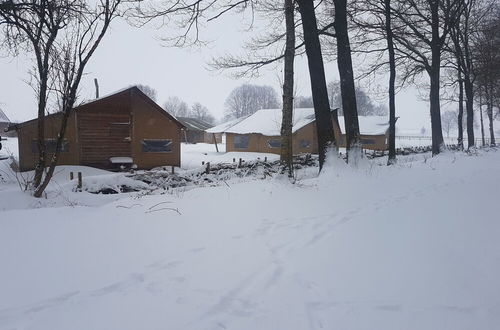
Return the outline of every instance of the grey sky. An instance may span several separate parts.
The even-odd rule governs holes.
[[[80,100],[94,98],[94,88],[93,79],[98,77],[101,95],[107,94],[133,84],[139,83],[149,85],[158,91],[158,102],[161,106],[169,96],[177,96],[189,103],[199,102],[207,106],[213,115],[219,120],[224,114],[224,101],[232,89],[245,82],[272,85],[280,95],[279,77],[281,73],[281,64],[264,70],[259,78],[233,79],[226,73],[213,72],[206,63],[214,56],[230,53],[241,53],[243,43],[249,36],[236,27],[241,18],[234,16],[209,26],[203,35],[212,42],[206,47],[198,49],[181,49],[161,46],[161,41],[157,38],[163,33],[154,27],[135,28],[122,21],[116,21],[88,66],[86,75],[81,84]],[[24,55],[14,59],[7,57],[0,58],[0,105],[6,114],[14,121],[24,121],[36,117],[36,101],[34,92],[27,84],[30,63]],[[398,115],[419,128],[428,122],[428,112],[426,103],[417,101],[414,89],[398,94]],[[306,58],[297,58],[296,63],[296,72],[297,94],[302,95],[310,95],[310,86]],[[327,80],[337,80],[336,63],[326,63]]]

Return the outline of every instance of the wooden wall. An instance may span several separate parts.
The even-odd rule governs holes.
[[[167,165],[172,166],[180,166],[181,160],[180,150],[181,130],[179,126],[174,120],[169,118],[159,111],[165,110],[155,108],[150,102],[141,97],[133,97],[132,104],[134,123],[132,135],[132,157],[139,168],[146,169]],[[171,152],[150,153],[142,151],[142,146],[141,141],[144,139],[172,139],[172,148]]]
[[[38,158],[38,152],[33,150],[33,143],[36,143],[37,137],[37,120],[33,120],[23,124],[22,128],[18,132],[19,158],[20,171],[34,170]],[[73,112],[69,117],[67,126],[65,140],[68,142],[69,152],[61,152],[58,163],[60,165],[73,165],[79,163],[79,150],[77,141],[75,113]],[[45,135],[46,139],[56,139],[59,132],[61,121],[61,114],[56,114],[46,117],[45,122]],[[51,154],[47,154],[47,166],[49,163]]]
[[[234,137],[240,134],[230,133],[226,133],[226,151],[229,152],[237,151],[242,152],[256,152],[280,154],[280,147],[274,148],[269,146],[268,141],[271,139],[281,139],[281,136],[267,136],[260,134],[241,134],[250,136],[248,148],[235,148],[234,143]],[[316,128],[315,121],[301,128],[293,134],[293,153],[295,154],[308,153],[317,154],[318,150]],[[360,137],[363,149],[374,150],[387,150],[387,137],[384,133],[380,135],[361,135]],[[340,134],[340,129],[334,121],[334,130],[337,143],[340,141],[339,147],[345,147],[345,134]],[[310,142],[309,147],[304,147],[301,143],[302,139]]]
[[[158,106],[152,101],[146,98],[135,88],[131,88],[103,99],[94,101],[76,108],[70,116],[65,138],[69,145],[69,151],[60,153],[59,165],[83,165],[101,168],[110,168],[115,166],[108,160],[112,157],[131,157],[139,169],[149,169],[153,167],[168,165],[180,166],[180,126]],[[33,170],[38,157],[32,146],[32,141],[36,141],[37,135],[37,119],[22,124],[18,130],[19,142],[20,171]],[[172,139],[172,148],[171,152],[152,153],[142,152],[142,139]],[[55,114],[46,118],[46,139],[56,138],[60,125],[60,115]]]

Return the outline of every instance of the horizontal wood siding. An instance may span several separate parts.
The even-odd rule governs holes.
[[[82,112],[78,114],[78,123],[79,141],[81,149],[81,165],[105,168],[111,167],[110,157],[131,157],[131,144],[130,140],[132,123],[130,114],[111,114],[106,112],[100,113]]]

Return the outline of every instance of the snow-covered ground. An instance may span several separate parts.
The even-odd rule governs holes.
[[[199,143],[193,144],[181,143],[181,168],[186,169],[196,168],[202,165],[202,162],[219,163],[232,163],[234,158],[237,163],[241,157],[244,161],[263,159],[266,157],[270,161],[279,159],[279,155],[266,153],[246,152],[226,152],[225,144],[218,144],[219,152],[217,152],[214,144]]]
[[[475,156],[451,152],[432,158],[427,154],[401,157],[396,167],[379,166],[385,159],[362,162],[357,170],[337,161],[318,177],[305,172],[297,173],[301,179],[294,184],[281,177],[263,180],[256,178],[243,183],[227,182],[216,187],[171,191],[165,194],[134,193],[107,195],[73,192],[74,184],[68,181],[68,171],[78,168],[61,167],[46,199],[36,200],[19,190],[12,180],[0,184],[0,329],[107,329],[396,329],[497,329],[500,322],[500,224],[499,219],[500,151],[481,151]],[[84,169],[86,175],[97,182],[121,180],[103,171]]]
[[[18,148],[18,139],[16,138],[8,137],[1,141],[2,145],[2,149],[0,151],[0,156],[13,156],[18,159],[18,153],[19,155]]]

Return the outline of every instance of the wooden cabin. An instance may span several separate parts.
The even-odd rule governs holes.
[[[281,109],[266,109],[258,111],[252,115],[247,117],[233,125],[225,125],[222,133],[226,134],[226,151],[230,152],[234,151],[255,152],[271,153],[280,154],[281,142],[281,137],[280,135],[282,114]],[[307,153],[318,154],[316,127],[314,109],[310,108],[296,108],[294,112],[292,135],[293,150],[294,154]],[[364,149],[379,150],[387,150],[387,145],[388,123],[385,117],[376,116],[364,117],[360,116],[361,144]],[[333,109],[332,114],[332,123],[336,139],[339,143],[339,147],[345,147],[345,134],[342,133],[345,118],[341,117],[336,118],[336,114]]]
[[[158,105],[135,86],[101,98],[87,102],[73,109],[69,116],[67,129],[59,160],[58,165],[82,165],[106,169],[116,168],[120,165],[134,166],[140,169],[149,169],[164,165],[180,166],[180,149],[181,131],[184,127],[181,123]],[[9,127],[18,133],[20,171],[33,170],[37,160],[37,119]],[[46,148],[48,153],[54,152],[56,139],[60,126],[62,114],[56,113],[47,116],[45,120],[45,138]]]

